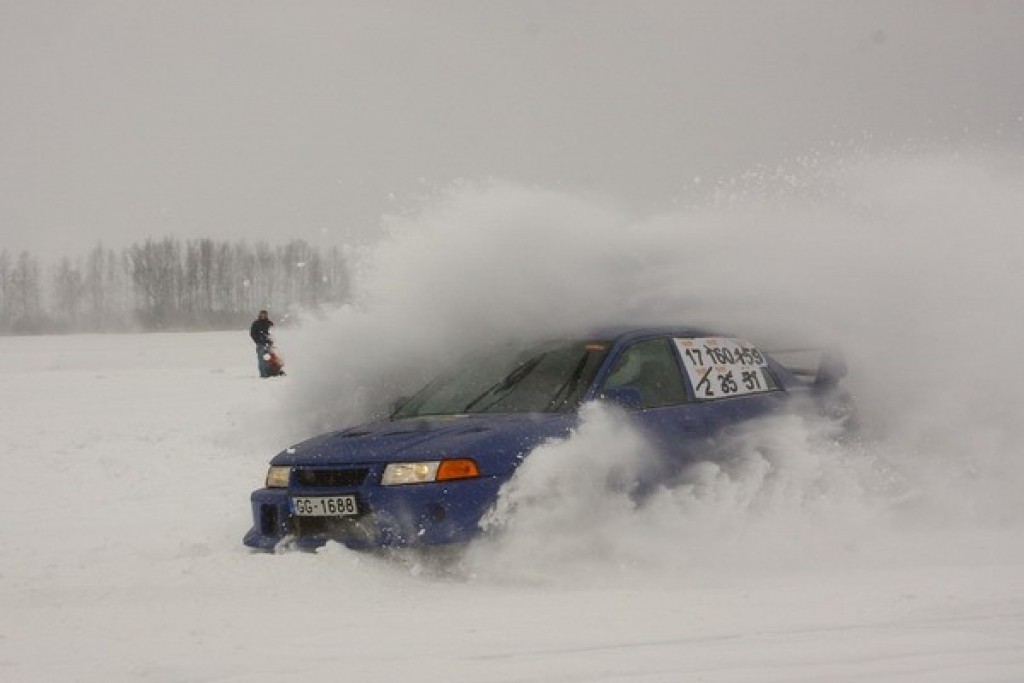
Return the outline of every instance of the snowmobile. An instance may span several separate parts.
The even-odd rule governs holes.
[[[284,362],[283,358],[278,352],[272,341],[266,345],[263,358],[267,365],[269,373],[268,376],[283,376],[286,374],[284,370]]]

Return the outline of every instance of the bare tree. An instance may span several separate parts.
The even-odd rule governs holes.
[[[181,283],[183,278],[180,242],[173,238],[166,238],[159,242],[147,240],[143,246],[134,245],[128,252],[128,262],[140,315],[145,326],[153,328],[161,329],[178,322],[177,318],[181,308]]]
[[[43,316],[39,261],[27,251],[22,251],[19,255],[10,280],[10,318],[12,331],[24,333],[41,332],[44,322]]]
[[[83,285],[83,277],[78,265],[65,256],[60,261],[53,275],[54,314],[61,329],[80,329],[80,318],[86,297]]]
[[[7,250],[0,251],[0,332],[30,333],[56,329],[98,331],[127,330],[133,320],[146,329],[205,329],[239,325],[260,308],[276,309],[279,313],[316,308],[344,301],[348,295],[348,272],[343,254],[336,248],[325,252],[299,239],[274,247],[262,242],[251,245],[245,242],[227,243],[204,239],[187,241],[184,245],[174,238],[136,244],[117,252],[97,244],[82,261],[63,256],[51,270],[44,290],[38,259],[24,251],[15,259]]]
[[[5,332],[10,330],[12,320],[11,313],[12,279],[13,277],[12,270],[12,260],[10,254],[7,249],[3,249],[0,253],[0,332]]]

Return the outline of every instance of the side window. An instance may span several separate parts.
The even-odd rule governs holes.
[[[633,387],[641,393],[641,407],[648,408],[683,403],[687,400],[681,372],[674,353],[670,347],[667,339],[660,338],[637,343],[627,348],[616,362],[604,384],[605,390],[621,387]]]

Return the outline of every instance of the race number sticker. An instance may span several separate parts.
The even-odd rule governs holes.
[[[768,371],[765,357],[754,345],[740,339],[717,337],[678,339],[674,340],[680,352],[686,372],[698,399],[718,399],[775,390],[776,385]]]

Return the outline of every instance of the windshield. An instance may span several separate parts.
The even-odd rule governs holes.
[[[568,412],[578,405],[607,351],[608,343],[589,341],[550,343],[524,351],[506,348],[472,360],[450,375],[435,380],[399,408],[394,415],[394,419],[433,415],[448,415],[481,413]]]

